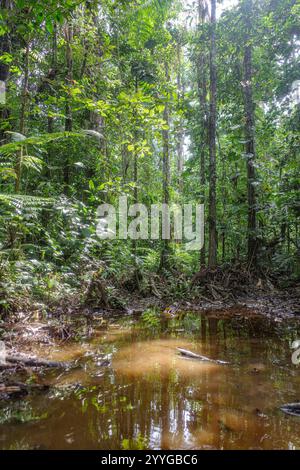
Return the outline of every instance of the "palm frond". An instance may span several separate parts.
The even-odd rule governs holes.
[[[12,136],[12,141],[16,142],[20,142],[26,140],[27,137],[23,134],[16,132],[10,131],[6,131],[6,134],[8,134]]]

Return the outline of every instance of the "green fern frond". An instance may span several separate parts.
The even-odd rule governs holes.
[[[34,156],[26,155],[22,157],[22,165],[26,168],[34,170],[37,172],[41,172],[43,165],[44,167],[44,162],[39,158]]]
[[[10,167],[1,165],[0,168],[0,177],[4,180],[10,179],[11,178],[16,179],[16,173],[14,169]]]
[[[36,196],[23,195],[15,194],[6,194],[0,193],[0,202],[7,203],[16,207],[32,208],[33,209],[42,208],[46,206],[52,205],[56,202],[54,198],[47,198]]]

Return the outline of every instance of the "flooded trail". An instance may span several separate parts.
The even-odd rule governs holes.
[[[291,449],[300,448],[300,418],[283,414],[280,408],[283,404],[300,401],[300,367],[292,364],[290,343],[300,336],[300,321],[274,322],[258,316],[221,315],[217,312],[208,315],[190,312],[170,319],[150,311],[138,319],[127,316],[105,330],[96,330],[93,338],[51,347],[47,356],[53,360],[72,361],[75,366],[69,370],[32,372],[31,381],[50,385],[49,392],[31,394],[20,401],[0,401],[0,449]],[[215,360],[225,361],[229,364],[200,361],[181,356],[176,348],[182,348]]]

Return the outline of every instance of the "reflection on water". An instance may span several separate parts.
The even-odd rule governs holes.
[[[121,349],[117,354],[113,362],[113,367],[116,374],[138,379],[144,377],[157,375],[159,379],[165,379],[174,374],[182,379],[197,377],[205,373],[212,373],[224,366],[221,366],[213,363],[186,359],[179,355],[176,348],[181,347],[188,349],[195,349],[199,344],[178,339],[161,339],[156,340],[137,342]]]
[[[32,395],[20,402],[2,402],[0,406],[0,448],[36,449],[247,449],[300,448],[300,418],[285,415],[278,409],[283,403],[300,401],[300,369],[291,363],[290,342],[300,335],[298,323],[283,326],[249,314],[248,319],[216,315],[202,316],[191,312],[176,319],[160,319],[159,315],[133,322],[125,319],[106,331],[98,331],[92,341],[66,345],[54,348],[50,355],[57,360],[75,360],[77,367],[65,372],[47,371],[38,377],[38,381],[52,385],[48,393]],[[228,361],[228,366],[183,358],[178,355],[177,346],[212,358]],[[100,367],[104,357],[109,361],[110,367]]]

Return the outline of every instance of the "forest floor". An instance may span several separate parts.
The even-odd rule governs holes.
[[[226,269],[202,270],[189,280],[175,274],[171,280],[159,275],[152,275],[147,281],[147,289],[143,280],[137,276],[139,287],[133,282],[115,286],[112,295],[109,282],[94,277],[84,294],[80,294],[47,304],[25,300],[18,305],[14,312],[3,318],[0,327],[1,339],[12,355],[23,353],[28,356],[36,353],[40,346],[53,344],[59,342],[63,343],[76,338],[93,336],[95,321],[98,328],[105,328],[108,321],[128,315],[135,317],[150,309],[155,311],[167,318],[173,318],[182,312],[203,312],[216,318],[232,316],[239,318],[248,318],[254,315],[262,315],[278,322],[300,315],[300,281],[286,282],[282,288],[282,279],[278,280],[269,276],[254,276],[246,271],[232,268]],[[140,288],[143,281],[144,288]]]
[[[39,302],[34,303],[28,300],[20,304],[14,313],[6,316],[0,324],[1,339],[15,349],[29,350],[32,343],[50,343],[54,340],[68,341],[78,335],[78,329],[82,328],[82,319],[88,323],[89,319],[102,318],[104,323],[109,319],[127,315],[140,315],[148,309],[154,309],[171,318],[180,312],[186,311],[205,312],[213,312],[215,316],[222,316],[227,313],[238,316],[249,315],[250,312],[280,321],[300,315],[300,282],[293,281],[286,287],[281,287],[274,279],[252,277],[246,272],[230,270],[225,272],[219,269],[212,271],[204,270],[196,274],[182,292],[182,285],[178,285],[178,296],[174,285],[171,292],[169,284],[161,277],[157,276],[151,279],[150,288],[145,292],[140,292],[137,288],[128,290],[123,285],[114,290],[113,298],[103,294],[108,290],[108,284],[98,280],[95,286],[90,285],[88,294],[69,297],[47,305]],[[183,281],[177,278],[177,283]]]

